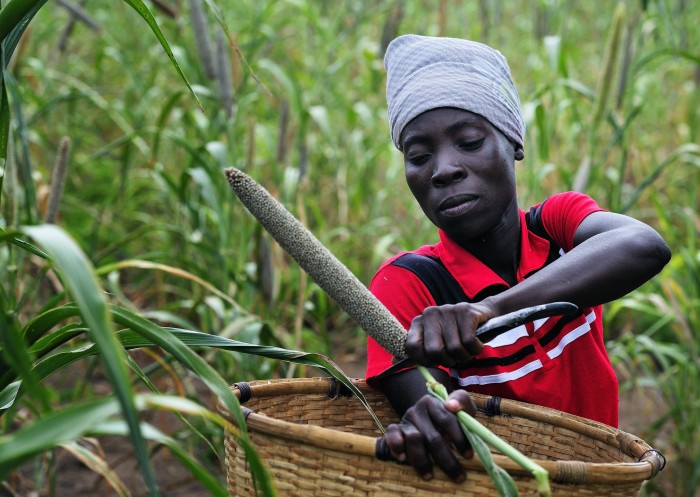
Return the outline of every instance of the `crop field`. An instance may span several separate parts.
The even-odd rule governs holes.
[[[406,33],[459,37],[488,43],[507,57],[519,92],[527,128],[524,160],[516,164],[519,200],[524,209],[559,191],[583,190],[608,210],[633,216],[655,227],[673,250],[673,258],[661,274],[634,292],[604,307],[608,350],[619,377],[623,404],[621,425],[664,453],[668,467],[641,488],[643,497],[700,497],[700,2],[685,0],[537,0],[533,1],[443,0],[121,0],[10,0],[0,10],[3,69],[0,88],[0,497],[90,495],[228,495],[224,473],[223,422],[215,408],[219,401],[238,412],[228,386],[240,380],[326,375],[335,362],[351,376],[363,376],[365,332],[274,242],[232,193],[222,171],[231,165],[247,173],[266,188],[366,285],[381,263],[397,252],[437,242],[437,230],[425,217],[405,184],[402,158],[391,142],[386,118],[384,51],[391,38]],[[251,466],[261,472],[261,492],[274,496],[262,462],[252,456]]]

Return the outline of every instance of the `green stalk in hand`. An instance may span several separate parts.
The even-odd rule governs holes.
[[[494,462],[492,455],[486,444],[490,445],[503,454],[510,458],[532,474],[536,480],[538,493],[542,497],[551,497],[551,492],[547,471],[496,435],[470,415],[460,410],[456,414],[464,432],[473,448],[493,482],[501,497],[518,497],[519,493],[515,483],[511,476]],[[426,380],[428,391],[436,397],[445,402],[449,396],[445,387],[434,379],[427,369],[421,366],[416,367]]]

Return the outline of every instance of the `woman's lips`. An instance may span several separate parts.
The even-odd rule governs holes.
[[[461,215],[470,210],[477,200],[476,196],[468,195],[461,195],[447,198],[440,204],[438,208],[441,215],[452,216]]]

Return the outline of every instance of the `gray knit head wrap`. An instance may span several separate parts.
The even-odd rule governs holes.
[[[513,142],[523,147],[525,125],[522,117],[518,94],[511,77],[507,61],[500,52],[480,43],[461,39],[428,37],[415,35],[404,35],[393,40],[388,46],[384,60],[387,76],[387,86],[386,93],[391,136],[396,147],[401,149],[399,140],[404,127],[414,118],[426,111],[442,107],[451,107],[469,111],[481,115]]]

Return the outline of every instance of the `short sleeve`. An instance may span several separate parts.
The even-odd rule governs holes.
[[[593,212],[604,211],[591,197],[579,192],[565,192],[548,197],[539,207],[542,226],[550,237],[566,252],[570,251],[574,245],[574,236],[581,222]]]

